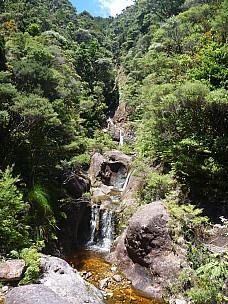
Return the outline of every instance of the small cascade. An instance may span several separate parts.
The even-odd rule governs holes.
[[[120,128],[120,129],[119,133],[120,131],[119,137],[120,135],[119,144],[121,146],[123,146],[124,142],[124,132],[122,128]]]
[[[114,211],[112,210],[104,210],[101,217],[100,236],[100,243],[101,247],[105,250],[109,250],[111,246],[113,241],[114,231]]]
[[[113,185],[113,189],[118,192],[120,192],[123,187],[126,181],[127,173],[127,172],[126,168],[122,167],[120,167],[117,172],[115,178],[115,179],[112,185]]]
[[[105,209],[101,210],[99,205],[92,205],[91,208],[90,230],[90,237],[88,242],[87,243],[86,247],[91,250],[98,251],[109,251],[113,241],[114,231],[115,227],[114,226],[114,211],[112,210]]]
[[[96,230],[99,217],[99,206],[95,204],[96,205],[91,206],[91,211],[90,228],[90,238],[88,242],[88,245],[94,243]]]
[[[130,177],[132,173],[132,171],[129,171],[124,183],[123,187],[119,190],[122,192],[126,189],[126,188],[128,184]]]

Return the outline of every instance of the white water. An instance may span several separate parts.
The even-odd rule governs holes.
[[[124,183],[123,187],[119,190],[122,192],[126,189],[126,188],[128,184],[130,177],[132,173],[132,169],[131,171],[129,171]]]
[[[92,245],[94,242],[96,230],[97,225],[99,218],[99,207],[98,205],[95,205],[91,206],[91,211],[90,228],[90,238],[87,244],[90,245]]]
[[[100,210],[100,206],[98,205],[92,205],[91,208],[90,230],[90,236],[89,240],[87,244],[88,249],[95,251],[105,251],[103,252],[109,251],[113,241],[114,233],[114,211],[112,210]]]
[[[90,230],[89,239],[86,246],[89,250],[101,252],[108,252],[112,245],[114,239],[115,227],[115,214],[114,210],[100,208],[100,205],[96,204],[91,206]],[[125,176],[126,172],[118,172],[115,183],[114,187],[117,191],[114,196],[110,193],[109,197],[111,201],[109,207],[118,203],[121,195],[121,192],[125,190],[129,181],[132,171],[129,171],[126,178]]]
[[[120,136],[119,145],[122,146],[124,145],[124,132],[122,128],[120,128],[120,129],[119,133],[120,131],[119,136]]]
[[[104,210],[104,211],[101,217],[101,221],[100,234],[101,232],[100,239],[100,246],[105,250],[109,250],[111,246],[113,241],[114,231],[114,211],[112,210]]]

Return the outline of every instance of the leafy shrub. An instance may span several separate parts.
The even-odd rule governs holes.
[[[173,228],[174,232],[178,234],[179,233],[183,234],[186,240],[187,241],[193,244],[198,237],[199,241],[203,236],[205,231],[205,227],[208,223],[209,219],[205,216],[201,216],[203,209],[198,208],[194,205],[189,203],[182,203],[183,195],[179,189],[174,191],[170,191],[166,198],[168,203],[169,212],[173,219],[170,222],[171,228]]]
[[[223,257],[216,255],[211,255],[200,267],[196,269],[195,274],[195,281],[194,285],[191,289],[186,292],[188,296],[194,303],[199,304],[209,303],[207,304],[222,303],[227,303],[228,299],[224,294],[224,290],[226,286],[226,279],[228,276],[228,256],[227,254]]]
[[[28,198],[32,206],[31,225],[34,226],[34,241],[45,241],[47,242],[52,239],[56,239],[55,232],[56,225],[56,221],[55,216],[50,203],[50,199],[47,190],[41,185],[37,184],[28,192]]]
[[[0,235],[0,240],[1,248],[7,253],[13,249],[18,249],[24,246],[29,244],[29,233],[28,235],[29,228],[26,224],[25,217],[25,213],[26,207],[28,210],[28,205],[23,201],[23,197],[22,193],[18,190],[17,185],[18,180],[19,182],[19,176],[13,177],[13,167],[8,167],[5,171],[0,171]]]
[[[38,251],[38,248],[34,246],[33,246],[29,248],[25,248],[21,251],[20,256],[24,260],[27,267],[24,278],[20,281],[19,285],[24,285],[28,284],[35,283],[40,273],[40,255]]]
[[[166,194],[169,192],[174,184],[174,180],[172,174],[162,174],[158,172],[155,172],[151,171],[146,178],[146,184],[142,191],[141,192],[141,196],[145,202],[149,203],[155,200],[164,199]]]

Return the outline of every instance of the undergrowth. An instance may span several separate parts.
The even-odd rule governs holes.
[[[198,208],[191,204],[184,204],[182,200],[180,191],[178,190],[170,193],[167,197],[169,212],[172,218],[170,222],[170,226],[173,232],[174,239],[181,235],[183,236],[188,249],[187,256],[188,268],[183,269],[176,284],[171,287],[167,287],[168,297],[180,295],[185,297],[190,303],[201,304],[213,304],[218,303],[223,304],[228,303],[227,291],[228,263],[228,252],[213,254],[208,248],[205,243],[207,238],[207,229],[209,225],[209,219],[206,217],[201,215],[203,210]]]

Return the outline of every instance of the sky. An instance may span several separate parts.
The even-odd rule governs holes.
[[[121,11],[132,4],[133,4],[134,0],[70,0],[72,4],[76,7],[78,13],[83,12],[81,11],[87,10],[91,15],[96,16],[106,17],[113,16],[113,18],[117,14],[121,13]]]

